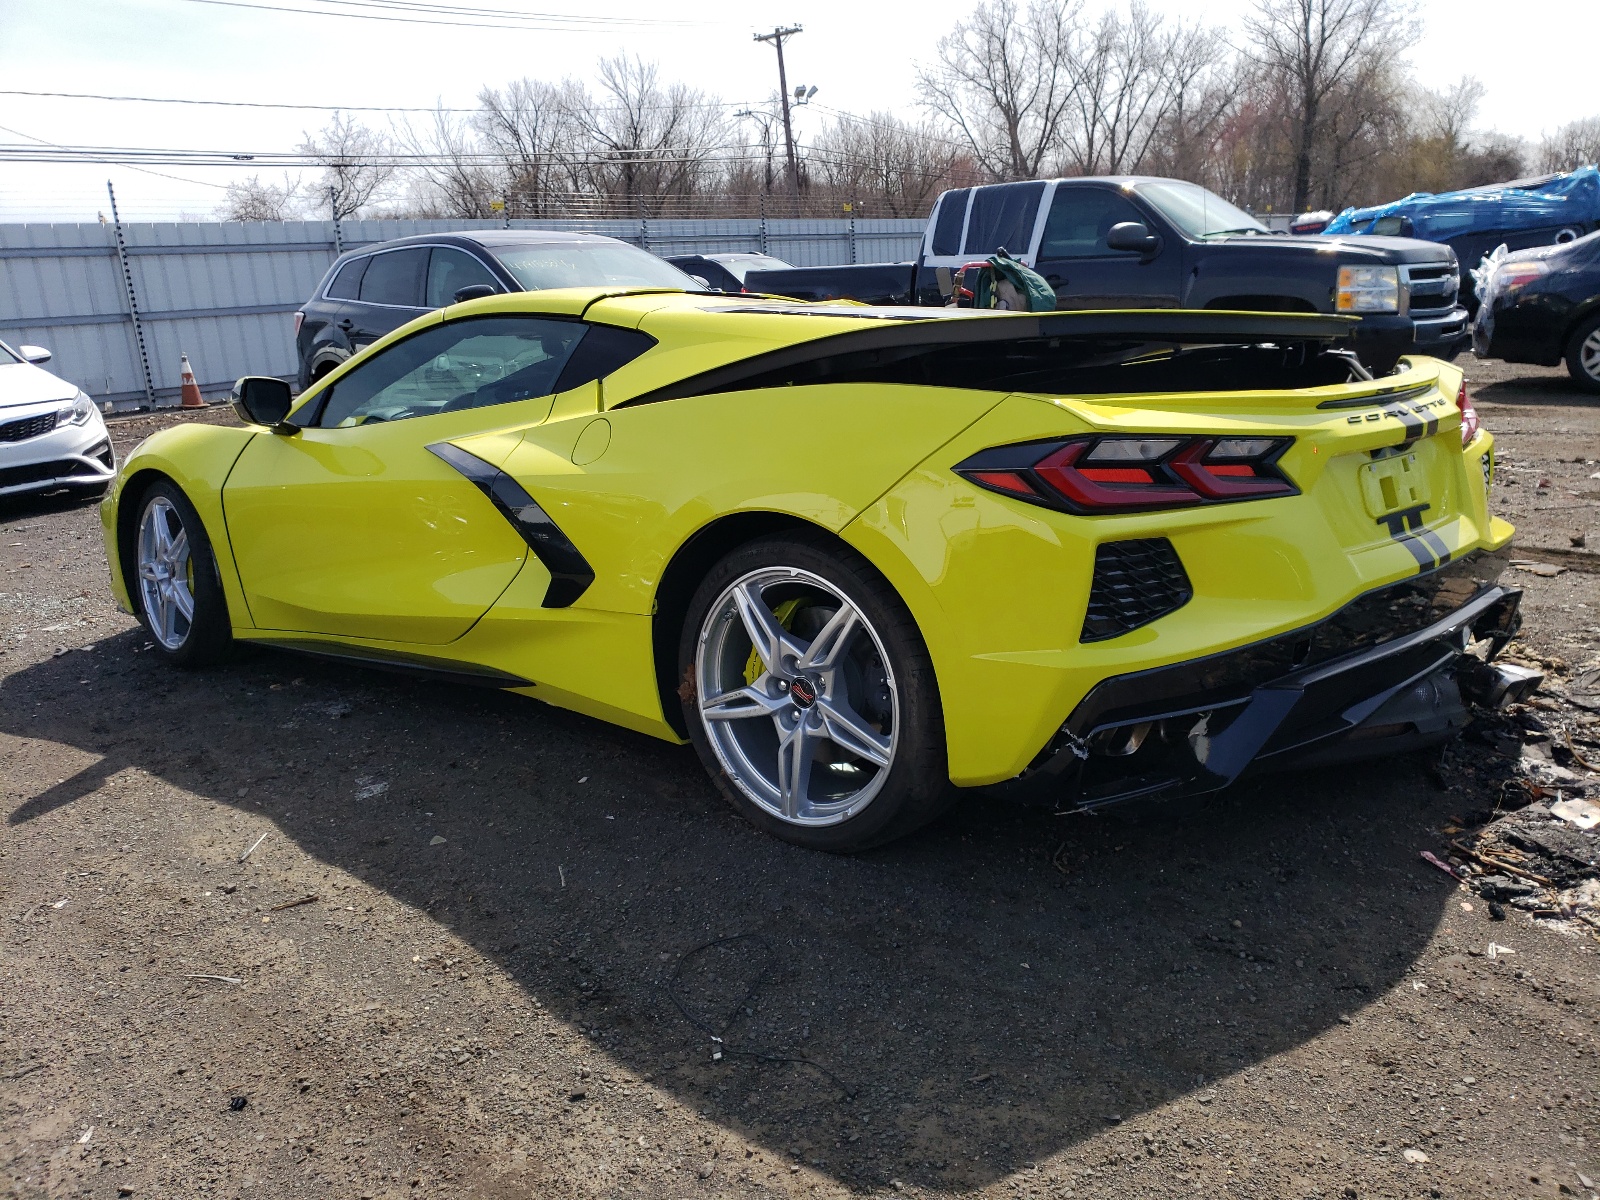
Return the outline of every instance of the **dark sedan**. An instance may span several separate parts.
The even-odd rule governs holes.
[[[1479,309],[1473,328],[1473,350],[1478,357],[1553,366],[1564,361],[1573,379],[1588,391],[1600,393],[1600,235],[1600,230],[1565,244],[1521,250],[1499,259],[1483,286]]]
[[[595,286],[643,286],[702,291],[700,284],[662,259],[628,243],[596,234],[532,230],[482,230],[401,238],[348,252],[333,263],[294,322],[302,390],[360,349],[425,312],[470,298],[504,292]]]
[[[746,277],[751,270],[790,269],[790,264],[771,256],[752,252],[717,253],[668,256],[666,260],[691,276],[703,280],[708,287],[725,292],[740,293],[745,291]]]

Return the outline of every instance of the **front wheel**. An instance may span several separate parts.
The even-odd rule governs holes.
[[[177,486],[164,480],[152,484],[140,498],[140,513],[133,547],[131,588],[140,619],[153,640],[160,656],[178,666],[197,666],[221,659],[232,645],[231,627],[214,557],[205,529],[196,511]]]
[[[1566,353],[1566,364],[1570,375],[1583,389],[1600,394],[1600,316],[1594,316],[1578,327],[1570,339]]]
[[[849,853],[903,836],[937,816],[950,800],[941,708],[931,660],[916,625],[887,581],[856,552],[822,538],[802,535],[761,539],[733,551],[709,573],[692,600],[680,645],[679,664],[684,717],[703,764],[732,806],[759,828],[806,848]]]

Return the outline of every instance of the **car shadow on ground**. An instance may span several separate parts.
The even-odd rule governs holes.
[[[72,489],[62,489],[45,493],[17,493],[0,498],[0,520],[11,521],[24,520],[36,517],[51,517],[82,507],[97,506],[100,501],[100,495],[89,495],[81,491]]]
[[[977,1186],[1309,1040],[1394,985],[1429,939],[1451,892],[1449,882],[1418,865],[1417,844],[1452,806],[1416,758],[1358,770],[1265,778],[1198,807],[1155,809],[1140,818],[1061,816],[976,795],[924,834],[860,858],[803,852],[759,834],[732,816],[705,780],[692,753],[513,696],[392,678],[275,653],[254,653],[210,672],[175,672],[154,661],[139,630],[12,674],[0,720],[6,734],[67,744],[95,756],[93,764],[7,813],[13,827],[91,794],[105,778],[132,765],[197,795],[268,817],[307,853],[391,894],[482,950],[523,990],[618,1061],[722,1125],[857,1187],[894,1179],[949,1188]]]
[[[1550,376],[1521,377],[1469,388],[1475,403],[1479,402],[1510,407],[1592,407],[1600,404],[1600,397],[1581,388],[1569,376]]]

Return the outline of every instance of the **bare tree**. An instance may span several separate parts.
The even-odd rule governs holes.
[[[1539,165],[1543,171],[1569,171],[1581,166],[1600,162],[1600,115],[1569,122],[1542,141],[1539,150]]]
[[[658,215],[665,201],[697,194],[715,181],[718,158],[732,148],[733,139],[721,105],[703,93],[681,84],[662,85],[657,64],[623,56],[601,61],[599,93],[592,96],[576,85],[569,85],[569,102],[575,127],[587,144],[584,174],[596,189],[633,204],[642,215]]]
[[[1071,65],[1074,80],[1072,114],[1064,133],[1066,161],[1082,173],[1128,173],[1140,170],[1151,155],[1158,137],[1169,131],[1169,119],[1184,100],[1194,101],[1199,81],[1204,76],[1220,42],[1216,35],[1197,26],[1179,25],[1169,30],[1140,0],[1134,0],[1125,16],[1112,9],[1102,13],[1096,24],[1073,39]]]
[[[966,147],[926,127],[912,125],[888,113],[874,113],[865,118],[839,117],[821,132],[807,150],[807,161],[814,175],[814,190],[832,213],[837,213],[843,203],[851,203],[854,210],[894,217],[926,215],[940,191],[977,182],[975,167]]]
[[[1166,51],[1166,85],[1169,96],[1153,142],[1140,168],[1204,183],[1214,174],[1218,138],[1228,118],[1238,110],[1241,97],[1238,66],[1217,31],[1195,25],[1181,27],[1169,35]]]
[[[334,219],[349,218],[379,198],[395,176],[392,145],[387,137],[338,112],[316,137],[306,133],[298,150],[323,168],[319,200],[326,199]]]
[[[257,175],[228,185],[223,203],[218,210],[218,217],[225,221],[283,221],[292,219],[298,214],[300,197],[300,181],[290,179],[286,172],[281,186],[264,181]]]
[[[955,130],[982,169],[995,180],[1035,178],[1060,153],[1062,126],[1076,93],[1072,69],[1072,33],[1082,7],[1078,0],[1035,0],[1023,11],[1014,0],[989,0],[938,43],[937,61],[918,70],[924,106]]]
[[[1429,92],[1422,107],[1428,127],[1424,135],[1438,138],[1452,153],[1466,148],[1469,133],[1486,90],[1485,86],[1474,77],[1466,75],[1442,93]]]
[[[1297,211],[1311,198],[1314,163],[1339,117],[1347,117],[1337,97],[1361,97],[1372,81],[1382,76],[1413,38],[1407,0],[1257,0],[1256,11],[1246,22],[1250,57],[1284,100],[1292,155],[1292,202]]]
[[[490,206],[505,193],[503,173],[486,160],[471,126],[439,108],[433,113],[428,125],[420,129],[413,125],[404,126],[398,135],[402,149],[415,157],[418,164],[413,172],[413,208],[425,209],[438,215],[474,219],[488,218],[494,213]]]
[[[504,176],[503,188],[508,207],[515,216],[538,217],[564,211],[567,197],[581,188],[585,182],[581,161],[589,155],[577,115],[587,102],[582,86],[571,81],[555,84],[523,78],[508,84],[503,91],[486,88],[478,96],[482,111],[475,120],[486,147],[498,156]]]

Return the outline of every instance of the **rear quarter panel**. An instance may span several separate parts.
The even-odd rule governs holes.
[[[1397,419],[1350,422],[1348,412],[1315,410],[1315,398],[1233,394],[1074,401],[1013,395],[876,499],[843,534],[885,572],[910,607],[930,647],[942,691],[952,780],[961,786],[992,783],[1018,775],[1093,686],[1109,676],[1211,654],[1313,623],[1367,590],[1419,573],[1419,562],[1363,507],[1355,475],[1374,449],[1397,445],[1405,436]],[[1094,431],[1283,434],[1297,439],[1282,464],[1301,491],[1298,496],[1146,514],[1079,516],[1031,505],[976,488],[950,471],[950,464],[989,446]],[[1170,538],[1194,586],[1194,599],[1174,613],[1117,638],[1087,645],[1079,641],[1099,543],[1157,536]],[[1432,484],[1427,526],[1453,553],[1505,544],[1512,530],[1488,516],[1481,462],[1493,440],[1482,433],[1463,454],[1453,396],[1460,373],[1428,360],[1400,379],[1435,380],[1452,401],[1438,406],[1439,432],[1414,446]]]

